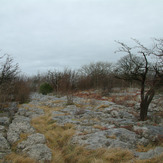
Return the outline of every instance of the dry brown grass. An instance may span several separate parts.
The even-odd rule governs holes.
[[[25,133],[21,133],[20,135],[20,139],[12,145],[12,148],[11,146],[12,151],[16,151],[17,145],[23,141],[26,140],[29,135],[30,134]]]
[[[155,116],[159,116],[163,118],[163,111],[159,111],[159,112],[154,114]]]
[[[93,127],[100,130],[106,130],[109,129],[103,126],[98,125],[94,125]]]
[[[96,108],[98,109],[103,109],[109,107],[109,105],[100,105],[100,106]]]
[[[156,148],[157,147],[151,144],[146,145],[148,146],[138,145],[137,144],[137,148],[136,151],[141,152],[146,152],[152,149]]]
[[[105,137],[112,139],[116,139],[116,135],[108,135]]]
[[[12,148],[12,153],[8,155],[5,157],[6,161],[12,161],[12,163],[36,163],[36,160],[33,159],[28,157],[24,154],[18,154],[16,150],[17,149],[17,145],[24,140],[26,140],[29,135],[30,134],[22,133],[20,135],[20,139],[12,145],[11,150]]]
[[[52,163],[90,163],[99,162],[100,159],[104,163],[109,161],[112,162],[118,161],[122,162],[125,160],[129,160],[133,157],[131,153],[131,152],[124,150],[119,149],[115,151],[111,152],[112,151],[106,149],[90,150],[86,149],[83,147],[75,145],[72,145],[70,142],[71,137],[74,135],[75,131],[72,124],[67,124],[64,126],[59,126],[55,123],[52,121],[50,116],[52,111],[58,109],[56,108],[50,109],[46,107],[41,107],[45,110],[45,115],[34,119],[32,121],[32,125],[36,128],[37,132],[42,133],[45,135],[47,142],[48,147],[52,149],[53,156]]]
[[[56,104],[64,102],[63,100],[54,100],[56,101],[52,101],[52,103]]]
[[[52,108],[45,106],[40,105],[39,108],[41,108],[45,111],[45,115],[38,117],[33,119],[31,123],[32,125],[36,130],[36,131],[45,135],[47,141],[46,142],[47,146],[52,150],[52,159],[51,163],[117,163],[134,162],[139,163],[134,157],[131,151],[126,150],[122,149],[103,149],[91,150],[87,149],[82,146],[74,145],[70,143],[70,141],[75,132],[74,128],[72,124],[67,124],[63,126],[58,125],[51,119],[52,111],[56,111],[62,109],[61,107]],[[36,161],[29,158],[24,155],[19,155],[13,152],[7,158],[8,160],[12,160],[12,163],[36,163]],[[157,161],[159,162],[162,158],[161,157],[153,159],[154,163]],[[21,135],[21,140],[26,139],[27,135]],[[117,138],[113,136],[109,138]],[[101,125],[100,128],[101,130]],[[150,160],[145,160],[148,161]]]
[[[82,100],[82,101],[79,102],[81,103],[75,103],[75,105],[76,107],[85,109],[88,105],[87,106],[87,101],[86,100]]]
[[[10,163],[37,163],[37,161],[28,157],[24,155],[17,154],[12,152],[13,153],[9,154],[6,158],[6,161],[10,161],[8,162],[13,161]]]
[[[135,105],[133,104],[127,104],[124,102],[132,100],[135,101],[134,97],[127,95],[123,95],[125,96],[112,96],[111,99],[112,97],[112,102],[116,103],[116,104],[130,106],[131,107]]]
[[[159,146],[163,147],[163,142],[157,141],[157,140],[154,142],[152,142],[146,146],[140,145],[138,143],[136,151],[141,152],[146,152],[152,149],[154,149],[158,146]]]

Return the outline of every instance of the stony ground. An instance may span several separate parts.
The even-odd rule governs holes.
[[[12,152],[13,150],[26,155],[37,160],[52,160],[52,151],[46,144],[46,139],[44,134],[38,133],[31,124],[31,120],[34,118],[45,114],[46,110],[41,108],[47,108],[52,110],[50,117],[51,123],[55,123],[58,125],[63,126],[68,123],[74,124],[75,134],[70,141],[73,144],[85,145],[85,148],[91,149],[104,148],[115,148],[119,147],[124,149],[128,149],[132,151],[137,159],[149,159],[163,153],[163,147],[161,144],[163,141],[163,105],[162,96],[157,95],[150,107],[148,120],[143,122],[138,120],[139,111],[138,108],[138,102],[127,100],[124,102],[131,105],[127,106],[119,105],[104,98],[101,100],[76,97],[73,98],[73,104],[67,105],[67,97],[44,96],[39,94],[33,94],[31,97],[31,103],[22,105],[17,109],[13,110],[10,106],[11,113],[5,112],[1,113],[0,118],[0,159],[3,160],[4,156]],[[146,150],[142,147],[147,147],[152,145],[150,144],[154,144],[151,149]],[[21,142],[22,134],[27,134]]]

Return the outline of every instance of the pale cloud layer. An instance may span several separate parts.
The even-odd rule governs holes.
[[[154,37],[159,38],[163,36],[163,14],[162,10],[163,2],[162,0],[0,0],[0,49],[2,49],[1,53],[7,53],[14,57],[15,62],[18,62],[22,71],[28,74],[34,74],[38,72],[44,72],[50,69],[62,69],[66,66],[73,68],[79,68],[82,64],[87,64],[91,62],[102,61],[114,62],[122,56],[122,54],[114,54],[114,52],[119,47],[113,40],[118,40],[130,43],[130,37],[135,38],[148,45],[150,42],[150,38]]]

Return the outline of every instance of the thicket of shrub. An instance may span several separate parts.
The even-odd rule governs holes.
[[[110,94],[108,93],[112,91],[110,90],[115,87],[127,87],[131,84],[130,83],[126,81],[117,79],[114,75],[112,63],[102,62],[98,62],[96,63],[91,63],[87,65],[85,65],[78,70],[65,69],[64,71],[59,71],[53,70],[55,71],[49,71],[46,73],[41,75],[39,74],[35,76],[30,79],[30,85],[32,86],[33,90],[34,91],[38,91],[41,93],[46,94],[51,92],[52,91],[50,88],[50,92],[44,92],[44,89],[47,89],[45,88],[41,88],[42,87],[46,87],[40,84],[45,83],[46,83],[50,85],[53,89],[53,91],[56,95],[60,95],[60,94],[64,95],[68,95],[72,96],[76,91],[81,91],[92,89],[100,89],[104,96],[105,95]],[[40,87],[43,91],[41,92]]]
[[[44,83],[40,85],[40,91],[39,89],[40,93],[44,94],[42,95],[47,95],[47,94],[52,92],[53,90],[53,88],[49,85],[51,84],[45,83]]]
[[[30,94],[31,92],[29,83],[27,78],[23,77],[20,77],[16,79],[15,82],[13,95],[14,97],[14,101],[18,101],[20,104],[29,102]]]
[[[65,69],[64,71],[49,71],[44,74],[39,74],[30,78],[19,76],[19,69],[18,64],[13,64],[13,59],[9,56],[0,57],[1,62],[0,69],[0,104],[3,104],[7,102],[16,101],[20,103],[29,102],[29,96],[31,92],[39,92],[43,94],[47,94],[53,92],[57,95],[66,95],[68,100],[70,95],[71,99],[72,99],[74,93],[77,91],[93,89],[98,89],[102,90],[103,94],[106,95],[110,93],[112,88],[117,87],[126,87],[130,85],[130,82],[129,82],[115,78],[113,69],[113,65],[111,63],[103,62],[92,63],[83,66],[78,70]]]
[[[29,98],[30,92],[29,84],[27,79],[21,76],[17,76],[19,75],[19,69],[18,64],[14,64],[13,60],[9,55],[5,55],[1,57],[0,58],[1,63],[0,66],[0,108],[2,108],[6,106],[9,103],[13,101],[16,101],[20,103],[28,102]]]

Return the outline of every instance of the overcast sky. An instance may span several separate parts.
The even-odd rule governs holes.
[[[154,37],[159,38],[163,37],[163,0],[0,0],[0,43],[1,55],[5,53],[10,54],[19,65],[22,71],[27,74],[36,74],[50,70],[57,69],[61,70],[66,67],[77,69],[82,65],[92,62],[101,61],[116,62],[123,54],[114,54],[118,47],[117,43],[115,43],[115,40],[119,40],[127,43],[131,42],[130,38],[135,38],[139,40],[144,44],[150,45],[150,39]]]

